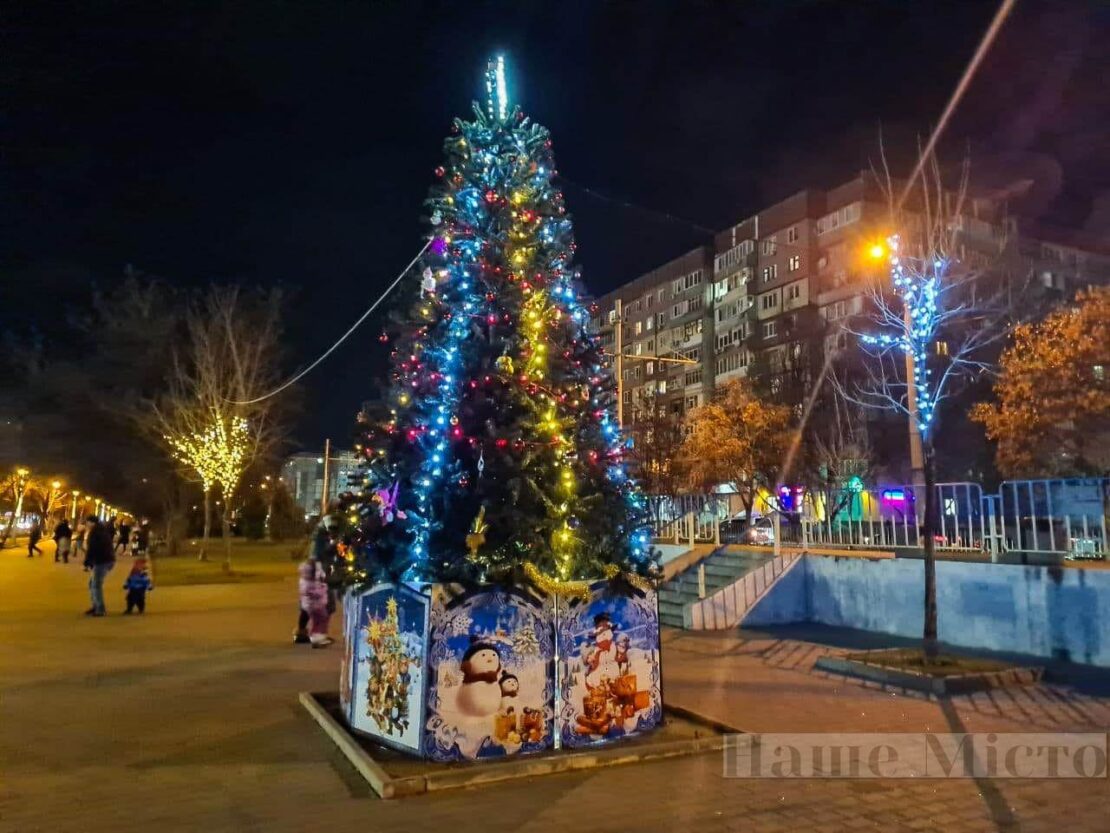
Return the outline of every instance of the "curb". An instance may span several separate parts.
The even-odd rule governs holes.
[[[528,758],[500,763],[493,767],[463,765],[453,769],[419,775],[393,777],[358,743],[345,726],[332,716],[312,692],[298,693],[299,703],[323,730],[379,797],[388,800],[444,790],[486,785],[504,781],[619,765],[655,761],[721,750],[725,747],[725,733],[743,733],[736,728],[681,707],[664,706],[664,712],[701,724],[714,733],[710,736],[668,741],[623,748],[618,743],[615,747],[565,753],[557,756]]]
[[[956,695],[1001,688],[1034,684],[1040,682],[1044,673],[1044,667],[1026,667],[1005,669],[1001,671],[974,673],[944,677],[935,677],[844,658],[824,656],[817,659],[814,667],[820,670],[877,683],[940,696]]]

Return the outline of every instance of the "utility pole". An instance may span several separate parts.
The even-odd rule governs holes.
[[[905,361],[907,385],[907,400],[908,424],[911,470],[911,481],[915,491],[915,497],[925,486],[922,442],[919,428],[916,398],[915,369],[915,359],[912,351],[905,351]],[[905,330],[909,332],[912,325],[910,320],[908,306],[904,311]]]
[[[617,381],[617,416],[618,428],[623,428],[623,323],[622,301],[618,298],[615,302],[616,323],[615,342],[615,366]]]
[[[323,477],[321,503],[321,517],[327,514],[329,484],[330,462],[330,438],[325,440],[325,447],[323,461]]]

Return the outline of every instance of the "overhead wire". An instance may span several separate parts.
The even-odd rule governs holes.
[[[261,396],[246,400],[227,400],[236,405],[249,405],[263,401],[283,391],[304,377],[321,363],[345,341],[374,311],[391,293],[417,262],[432,243],[431,237],[390,285],[386,289],[338,340],[314,361],[295,375],[271,391]]]

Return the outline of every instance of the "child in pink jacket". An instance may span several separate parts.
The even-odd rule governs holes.
[[[328,608],[328,590],[325,571],[318,561],[310,557],[301,564],[298,570],[299,581],[298,585],[301,608],[309,615],[309,638],[313,648],[323,648],[334,642],[327,634],[330,615]]]

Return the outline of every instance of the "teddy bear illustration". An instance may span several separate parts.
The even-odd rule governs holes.
[[[538,743],[542,741],[544,733],[544,722],[542,710],[525,707],[521,718],[520,727],[520,734],[523,740],[532,743]]]
[[[460,669],[463,675],[463,679],[456,695],[456,709],[463,715],[470,717],[484,717],[496,715],[501,705],[502,696],[500,656],[495,646],[471,635],[471,641],[462,658]]]

